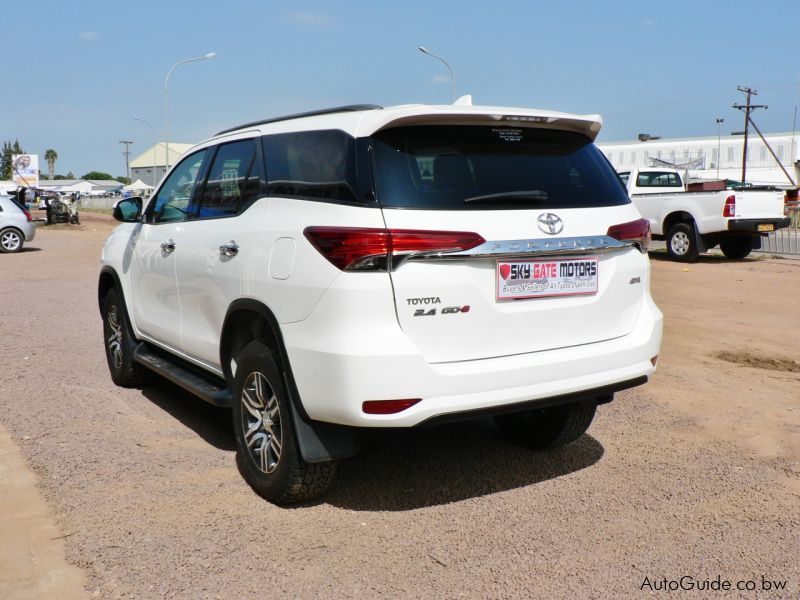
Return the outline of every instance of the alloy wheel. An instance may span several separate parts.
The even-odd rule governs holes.
[[[21,239],[18,233],[11,231],[7,231],[0,236],[0,245],[7,251],[12,252],[18,249],[21,243]]]
[[[281,456],[282,440],[282,427],[280,409],[277,398],[265,375],[257,371],[249,374],[245,382],[240,400],[242,407],[242,423],[246,445],[251,456],[260,470],[265,473],[272,473],[277,467]]]
[[[107,343],[114,367],[118,369],[122,367],[123,360],[122,343],[122,328],[119,322],[117,308],[117,304],[113,304],[108,308],[107,321],[110,331],[107,339]]]

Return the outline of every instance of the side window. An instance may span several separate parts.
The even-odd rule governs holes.
[[[161,187],[152,202],[153,207],[148,220],[154,223],[167,223],[187,220],[190,210],[189,205],[201,181],[208,150],[204,149],[187,157],[175,168]]]
[[[246,209],[261,193],[262,170],[257,159],[255,140],[250,139],[220,145],[210,169],[198,212],[198,218],[210,218],[232,216]]]
[[[270,195],[316,200],[358,202],[356,175],[356,144],[352,137],[339,130],[325,130],[269,135],[264,137],[268,182],[268,191]]]
[[[638,175],[637,180],[637,186],[642,187],[683,187],[680,179],[675,173],[663,172],[643,172]]]

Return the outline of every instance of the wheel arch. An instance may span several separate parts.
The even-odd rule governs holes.
[[[262,302],[252,299],[238,299],[231,304],[224,319],[220,340],[220,364],[225,378],[232,390],[234,378],[231,367],[231,359],[251,341],[260,341],[273,351],[287,391],[292,414],[291,419],[303,459],[311,464],[351,456],[359,450],[360,440],[354,428],[311,420],[303,405],[295,381],[278,322],[273,312]]]
[[[675,224],[680,223],[694,224],[695,220],[691,214],[686,211],[681,210],[677,211],[670,212],[664,219],[662,229],[664,237],[668,235],[670,230]]]
[[[104,298],[108,290],[115,287],[120,295],[124,304],[125,302],[124,294],[119,277],[115,270],[109,266],[104,266],[101,270],[98,281],[98,308],[102,311]]]

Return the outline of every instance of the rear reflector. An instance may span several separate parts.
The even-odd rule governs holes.
[[[658,354],[650,359],[651,364],[655,367],[657,366],[658,358]]]
[[[649,220],[642,218],[637,220],[616,225],[609,227],[607,235],[620,241],[633,242],[637,244],[642,253],[646,253],[648,249],[651,237]]]
[[[319,252],[336,267],[342,270],[387,270],[390,256],[394,257],[423,252],[450,252],[467,250],[486,242],[478,233],[466,232],[434,231],[397,229],[330,227],[307,227],[304,231],[304,235]]]
[[[363,412],[367,414],[395,414],[403,411],[418,403],[422,399],[401,399],[397,400],[380,400],[364,401],[362,405]]]
[[[735,195],[730,195],[726,200],[723,211],[723,217],[735,217]]]

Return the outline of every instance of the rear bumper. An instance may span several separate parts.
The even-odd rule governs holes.
[[[495,358],[446,363],[427,363],[397,325],[389,290],[385,298],[364,298],[363,310],[352,312],[359,317],[349,324],[341,321],[341,313],[328,315],[320,305],[306,321],[282,325],[283,337],[302,405],[310,419],[358,427],[412,427],[423,422],[463,416],[474,411],[515,410],[527,402],[532,406],[571,402],[614,391],[614,387],[630,387],[629,382],[642,383],[656,370],[649,359],[659,354],[662,331],[662,315],[649,297],[645,301],[634,329],[623,337],[581,346]],[[362,413],[362,403],[367,400],[409,399],[421,398],[420,402],[400,413],[389,415],[374,415]],[[335,331],[331,331],[331,318],[339,317]]]
[[[728,230],[731,231],[747,233],[768,233],[769,231],[760,230],[759,225],[772,225],[775,230],[790,226],[790,218],[786,217],[784,218],[752,219],[732,219],[728,221]]]
[[[36,231],[37,229],[35,224],[29,221],[23,228],[23,232],[25,237],[25,241],[28,242],[32,241],[35,237]]]

